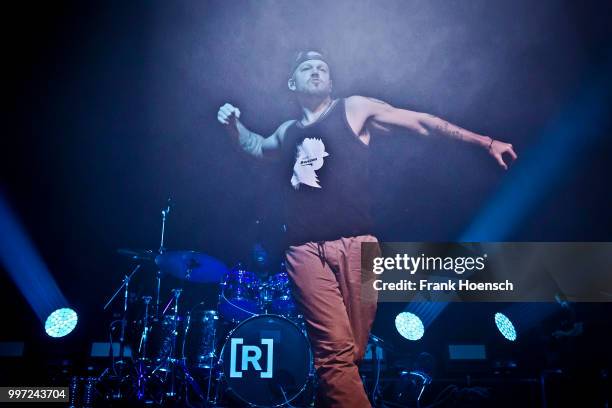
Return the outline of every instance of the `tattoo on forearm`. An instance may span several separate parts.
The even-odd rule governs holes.
[[[436,130],[442,133],[447,133],[448,131],[449,123],[445,121],[442,121],[442,123],[437,125],[436,126]]]
[[[442,123],[435,126],[437,131],[445,135],[459,140],[463,140],[463,130],[457,126],[453,125],[446,121],[441,120]]]
[[[253,152],[256,150],[257,144],[257,138],[249,131],[248,135],[244,138],[240,138],[240,144],[242,145],[243,149],[249,152]]]

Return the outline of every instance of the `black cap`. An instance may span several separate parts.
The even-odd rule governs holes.
[[[292,77],[295,71],[299,65],[306,61],[311,60],[320,60],[324,62],[329,65],[328,61],[322,52],[313,50],[309,50],[305,51],[301,51],[297,53],[288,76]]]

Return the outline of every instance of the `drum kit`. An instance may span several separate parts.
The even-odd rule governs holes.
[[[164,247],[164,231],[170,205],[162,211],[161,245],[158,251],[119,249],[118,253],[138,263],[106,304],[105,310],[123,293],[123,318],[117,321],[120,325],[118,357],[113,356],[111,364],[100,377],[98,389],[107,401],[126,401],[157,405],[196,406],[204,407],[237,406],[275,407],[280,406],[309,406],[312,400],[314,381],[312,354],[302,318],[298,313],[291,294],[291,283],[282,265],[280,271],[263,280],[239,264],[230,269],[214,257],[195,251],[167,251]],[[134,275],[146,264],[154,267],[154,294],[142,297],[136,314],[131,309],[129,286]],[[216,287],[216,308],[201,302],[194,307],[187,307],[182,296],[185,289],[196,284]],[[169,299],[160,299],[162,281],[182,282],[170,291]]]

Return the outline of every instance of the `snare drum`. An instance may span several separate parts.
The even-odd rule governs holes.
[[[229,393],[250,406],[265,407],[275,407],[290,403],[298,398],[306,398],[310,396],[308,391],[314,375],[311,348],[305,333],[300,327],[288,319],[278,315],[259,315],[243,321],[227,336],[220,355],[219,366],[222,371],[222,377]]]

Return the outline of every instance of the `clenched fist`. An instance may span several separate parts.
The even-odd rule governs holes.
[[[225,125],[235,125],[237,120],[240,116],[240,110],[229,103],[225,103],[224,105],[220,107],[218,113],[217,118],[219,122]]]

